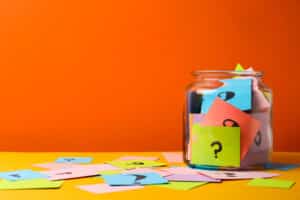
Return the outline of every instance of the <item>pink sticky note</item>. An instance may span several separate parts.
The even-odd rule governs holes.
[[[182,152],[166,152],[162,153],[166,160],[171,163],[182,163],[183,161],[183,156]]]
[[[239,126],[241,130],[241,159],[243,159],[252,144],[257,133],[260,127],[260,122],[249,115],[238,109],[233,106],[219,98],[216,98],[201,124],[203,126]]]
[[[167,176],[166,179],[170,181],[180,181],[197,182],[221,182],[220,180],[216,179],[200,174],[172,174],[174,175]]]
[[[124,156],[117,159],[118,160],[154,160],[152,161],[157,160],[159,159],[158,157],[150,156]]]
[[[227,180],[234,179],[243,179],[262,178],[269,178],[277,176],[279,176],[279,174],[274,173],[270,173],[258,171],[225,171],[217,170],[219,171],[205,170],[199,170],[200,173],[204,175],[208,176],[212,178],[219,179],[229,179]]]
[[[79,189],[93,193],[98,194],[109,193],[114,192],[125,191],[132,190],[141,189],[144,187],[142,186],[110,186],[106,184],[93,184],[91,185],[84,185],[78,186]]]
[[[166,168],[160,169],[166,171],[172,174],[195,174],[193,175],[198,174],[198,170],[193,169],[188,167],[169,167],[171,168]]]
[[[134,168],[136,169],[131,169],[124,172],[124,173],[128,174],[126,173],[130,174],[135,173],[155,173],[159,174],[164,177],[165,176],[171,175],[171,173],[170,172],[158,169],[146,168]]]
[[[83,165],[78,165],[74,167],[78,167],[79,169],[92,170],[99,172],[102,171],[117,170],[121,169],[120,168],[113,166],[109,164],[87,164]]]
[[[41,163],[39,164],[34,164],[33,166],[42,168],[47,169],[53,170],[58,169],[62,169],[69,168],[73,167],[80,166],[80,165],[69,163]]]

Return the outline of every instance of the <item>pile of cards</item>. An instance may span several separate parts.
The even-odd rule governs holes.
[[[277,173],[273,173],[261,171],[238,171],[202,170],[194,169],[184,166],[182,158],[184,154],[173,152],[166,152],[162,154],[165,160],[161,161],[155,156],[125,156],[109,161],[102,163],[91,163],[93,158],[87,157],[63,157],[59,158],[54,162],[34,164],[34,167],[43,168],[43,170],[37,171],[26,169],[14,171],[0,172],[0,190],[33,189],[58,189],[62,187],[64,181],[74,179],[95,177],[98,183],[83,185],[76,185],[75,188],[92,193],[99,194],[124,191],[141,189],[150,185],[157,187],[179,190],[188,190],[208,184],[220,184],[224,181],[232,180],[253,179],[247,184],[251,186],[258,186],[282,188],[290,188],[294,183],[293,181],[274,179],[269,179],[280,175]],[[300,166],[298,165],[286,165],[278,163],[272,163],[265,167],[268,169],[274,169],[287,170]],[[175,163],[180,166],[175,166],[167,167],[168,163]]]
[[[249,72],[253,69],[248,69],[249,76],[235,76],[230,79],[221,79],[222,86],[217,88],[204,90],[202,89],[194,90],[189,93],[188,104],[188,114],[189,116],[187,142],[187,158],[191,164],[195,166],[221,168],[245,168],[266,163],[269,161],[269,154],[272,148],[272,134],[270,118],[271,116],[271,99],[267,99],[270,95],[269,91],[261,89],[258,78],[255,76],[256,72]],[[236,70],[243,70],[239,64]]]

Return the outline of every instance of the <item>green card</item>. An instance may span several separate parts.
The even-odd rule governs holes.
[[[155,167],[164,166],[167,164],[159,162],[150,160],[117,160],[108,162],[110,164],[120,168],[127,169],[141,168],[150,167]]]
[[[4,190],[19,189],[51,189],[60,188],[63,182],[64,181],[51,181],[47,179],[33,179],[29,180],[14,181],[10,181],[4,180],[0,181],[0,190]]]
[[[244,71],[244,69],[242,65],[241,64],[237,64],[235,68],[235,71]]]
[[[249,182],[248,181],[248,185],[253,186],[267,187],[278,188],[288,189],[292,187],[295,183],[294,181],[285,180],[275,179],[264,179],[256,178],[258,179],[254,179]]]
[[[166,184],[159,185],[159,187],[163,187],[177,190],[188,190],[204,185],[208,183],[206,182],[168,182],[170,183]]]
[[[228,167],[240,167],[240,127],[202,127],[198,124],[194,124],[192,128],[192,139],[191,164],[202,165],[221,166]]]

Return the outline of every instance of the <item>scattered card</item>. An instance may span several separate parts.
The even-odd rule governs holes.
[[[108,175],[119,174],[124,173],[124,170],[108,170],[106,171],[102,171],[98,173],[101,175]]]
[[[222,181],[217,179],[211,178],[209,177],[204,175],[198,174],[174,174],[166,177],[167,180],[172,181],[180,181],[185,182],[183,181],[192,182],[220,182]]]
[[[47,178],[48,176],[44,174],[30,170],[17,170],[19,171],[2,172],[0,174],[0,178],[5,179],[11,181],[16,181],[25,180],[34,179]]]
[[[91,185],[84,185],[78,186],[79,189],[93,193],[98,194],[108,193],[115,192],[125,191],[132,190],[141,189],[144,187],[142,186],[111,186],[107,184],[93,184]]]
[[[252,117],[251,115],[245,113],[226,102],[217,97],[212,106],[202,122],[201,123],[202,126],[223,126],[240,127],[241,137],[240,143],[241,153],[241,160],[243,159],[249,150],[250,147],[254,141],[256,135],[259,130],[260,126],[260,122]]]
[[[199,173],[208,176],[212,178],[224,180],[243,179],[263,178],[269,178],[277,176],[279,176],[279,174],[275,173],[270,173],[259,171],[228,171],[220,170],[216,171],[210,170],[199,170]]]
[[[171,173],[170,172],[159,169],[147,168],[134,168],[136,169],[132,169],[125,171],[127,172],[122,172],[125,173],[129,174],[140,173],[156,173],[164,177],[165,176],[171,175]]]
[[[157,162],[158,161],[144,160],[124,160],[126,161],[118,160],[114,160],[116,161],[111,161],[107,163],[117,167],[125,169],[129,169],[140,168],[154,167],[165,166],[165,163]]]
[[[170,163],[182,163],[183,161],[183,153],[181,152],[164,152],[162,153],[166,160]]]
[[[229,167],[240,167],[240,127],[202,127],[198,124],[194,124],[192,130],[192,137],[197,139],[192,141],[192,145],[191,162],[192,164],[201,165],[222,166]]]
[[[197,187],[207,184],[207,182],[170,182],[167,184],[159,185],[159,187],[163,187],[172,189],[177,190],[190,190]]]
[[[76,168],[72,168],[53,170],[41,172],[44,174],[48,176],[49,176],[48,180],[62,180],[78,178],[94,176],[98,176],[99,174],[99,170],[91,169],[84,167],[74,167]]]
[[[248,183],[249,186],[269,187],[274,188],[290,189],[295,183],[294,181],[285,180],[275,179],[264,179],[256,178],[258,179],[254,179],[249,182]]]
[[[54,189],[59,188],[62,186],[63,182],[61,181],[50,181],[46,179],[34,179],[30,180],[26,180],[14,181],[10,181],[4,180],[0,181],[0,190],[5,190],[22,189]]]
[[[160,170],[162,170],[170,173],[171,174],[194,174],[192,175],[198,174],[198,170],[187,167],[170,167],[168,168],[164,168]]]
[[[117,159],[118,160],[150,160],[154,161],[159,159],[158,157],[152,156],[123,156]]]
[[[78,165],[70,163],[41,163],[37,164],[33,164],[33,166],[41,168],[53,170],[60,169],[70,168],[72,167],[81,166],[79,165]]]
[[[89,163],[93,160],[92,159],[91,157],[60,157],[62,158],[58,158],[56,161],[56,163],[78,163],[76,164],[83,163]]]

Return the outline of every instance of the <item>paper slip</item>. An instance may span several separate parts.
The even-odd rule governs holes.
[[[167,184],[157,185],[160,187],[161,187],[177,190],[190,190],[194,188],[199,187],[203,185],[205,185],[208,183],[206,182],[170,182]]]
[[[279,176],[279,174],[275,173],[270,173],[258,171],[225,171],[220,170],[216,171],[208,170],[199,170],[199,173],[208,176],[212,178],[225,180],[238,179],[244,179],[263,178],[269,178],[277,176]]]
[[[131,174],[138,173],[156,173],[161,175],[162,176],[167,176],[172,174],[170,172],[158,169],[148,168],[137,168],[135,169],[131,169],[124,172],[123,173]]]
[[[81,167],[75,167],[77,168],[72,168],[53,170],[41,172],[44,174],[48,176],[49,176],[48,180],[61,180],[77,178],[86,177],[95,176],[99,175],[99,171],[94,169],[89,169],[84,167],[80,168]]]
[[[209,177],[204,175],[198,174],[175,174],[165,177],[165,178],[170,181],[181,181],[198,182],[220,182],[222,181],[217,179],[211,178]]]
[[[27,180],[32,179],[47,178],[47,175],[37,172],[30,170],[20,170],[16,171],[6,172],[1,172],[0,174],[0,178],[12,181]]]
[[[61,181],[50,181],[46,179],[33,179],[31,180],[12,181],[8,181],[4,180],[0,181],[0,190],[5,190],[22,189],[54,189],[59,188],[62,186],[63,182]]]
[[[183,161],[183,156],[182,152],[164,152],[162,153],[166,160],[170,163],[182,163]]]
[[[118,160],[150,160],[154,161],[159,159],[158,157],[150,156],[123,156],[117,159]]]
[[[165,168],[160,170],[166,171],[172,174],[198,174],[198,170],[193,169],[188,167],[172,167],[168,168]]]
[[[126,161],[120,160],[117,160],[108,162],[107,163],[120,168],[126,169],[143,168],[164,166],[167,164],[155,161],[147,160],[124,160]]]
[[[250,186],[268,187],[275,188],[289,189],[296,183],[293,181],[284,180],[276,179],[253,179],[247,184]]]
[[[76,164],[81,163],[90,163],[92,160],[92,158],[88,157],[60,157],[62,158],[58,158],[56,161],[56,163],[78,163]]]
[[[40,163],[38,164],[33,164],[33,166],[41,168],[53,170],[60,169],[75,167],[81,166],[79,165],[78,165],[70,163]]]
[[[110,186],[107,184],[93,184],[91,185],[84,185],[78,186],[79,189],[93,193],[98,194],[108,193],[124,191],[140,189],[145,188],[142,186]]]

